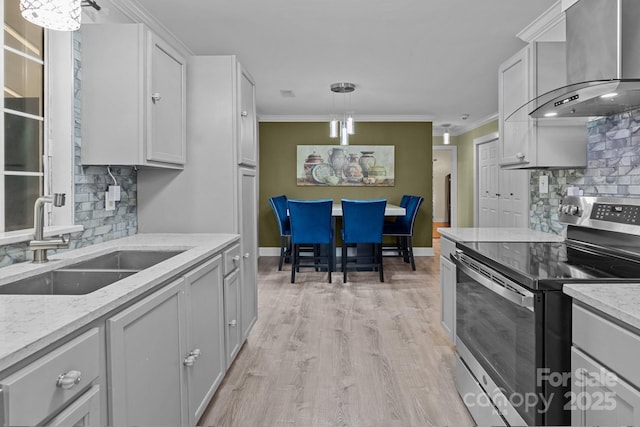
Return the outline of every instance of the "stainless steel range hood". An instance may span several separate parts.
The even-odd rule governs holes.
[[[537,118],[550,117],[573,117],[608,116],[640,107],[640,24],[640,0],[580,0],[566,10],[566,28],[567,86],[546,93],[533,100],[523,107],[531,117]]]

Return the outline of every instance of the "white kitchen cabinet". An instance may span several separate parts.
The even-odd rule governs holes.
[[[258,155],[253,80],[233,55],[217,56],[194,56],[188,58],[187,111],[189,161],[181,172],[147,169],[138,171],[138,226],[140,232],[184,232],[189,233],[208,232],[241,234],[239,289],[242,306],[237,320],[243,337],[247,336],[257,316],[257,212],[257,159]]]
[[[108,362],[110,377],[109,396],[111,413],[110,424],[124,426],[187,425],[186,413],[183,409],[187,402],[187,393],[182,362],[185,358],[185,348],[184,279],[179,279],[149,296],[120,313],[107,320]]]
[[[2,425],[34,425],[41,424],[62,410],[69,409],[75,400],[79,402],[85,389],[97,384],[99,376],[99,333],[97,328],[93,328],[26,366],[13,374],[0,380]],[[100,423],[100,413],[93,409],[93,419],[96,424]]]
[[[100,164],[149,166],[171,168],[182,168],[186,161],[186,91],[186,62],[180,54],[142,24],[87,24],[81,28],[82,58],[82,163],[86,165]]]
[[[218,255],[185,275],[186,283],[186,308],[188,332],[187,337],[186,373],[189,395],[189,425],[195,425],[204,411],[223,378],[226,370],[224,312],[223,275],[222,256]]]
[[[241,317],[241,303],[240,274],[239,270],[235,270],[224,278],[224,303],[225,339],[226,367],[230,367],[238,353],[242,342]]]
[[[637,355],[640,350],[640,331],[616,321],[586,307],[574,303],[572,316],[571,385],[571,399],[568,403],[571,408],[571,424],[575,426],[610,425],[640,425],[640,370],[637,363]]]
[[[100,402],[100,389],[99,385],[94,385],[71,404],[52,420],[45,424],[46,427],[62,427],[66,426],[83,427],[88,427],[102,424],[100,414],[101,409]]]
[[[585,118],[556,118],[534,119],[528,115],[529,111],[525,104],[540,95],[566,85],[565,42],[532,42],[501,65],[498,70],[500,161],[501,167],[510,169],[560,167],[570,168],[586,166],[586,155],[587,133]]]
[[[456,332],[455,328],[456,316],[456,296],[455,292],[456,286],[456,269],[455,265],[450,259],[450,254],[455,253],[455,242],[443,236],[440,239],[441,246],[440,267],[441,314],[441,325],[453,343],[455,344],[455,340]]]
[[[242,259],[241,264],[241,327],[243,340],[246,339],[257,318],[257,255],[258,251],[257,232],[257,220],[258,216],[257,207],[257,175],[255,169],[245,168],[240,168],[240,199],[242,206],[241,211],[243,212],[240,226]]]

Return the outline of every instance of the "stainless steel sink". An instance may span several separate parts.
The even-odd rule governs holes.
[[[138,271],[148,268],[154,265],[179,254],[185,251],[157,251],[135,250],[125,250],[121,251],[117,251],[96,257],[86,261],[64,267],[67,270],[115,270]]]
[[[122,251],[116,251],[32,277],[20,280],[0,286],[0,295],[81,295],[88,294],[177,255],[185,251],[159,251],[137,250],[126,250]]]
[[[81,271],[60,269],[0,286],[0,294],[5,295],[81,295],[88,294],[129,276],[136,271]]]

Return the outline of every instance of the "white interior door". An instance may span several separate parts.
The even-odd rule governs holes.
[[[499,167],[499,142],[497,138],[486,138],[476,143],[476,147],[477,219],[478,227],[528,227],[529,177],[529,172],[525,170],[506,170]]]
[[[496,227],[500,226],[499,203],[499,170],[498,141],[494,140],[479,146],[479,185],[478,183],[479,192],[478,196],[479,202],[479,227]]]

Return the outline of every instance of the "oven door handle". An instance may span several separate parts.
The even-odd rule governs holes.
[[[526,290],[516,291],[512,290],[490,279],[470,268],[461,261],[459,252],[455,254],[451,254],[451,258],[456,265],[460,270],[480,284],[493,292],[523,308],[534,311],[534,294]],[[501,281],[508,284],[515,289],[520,288],[520,286],[496,272],[490,270],[491,276],[499,277]]]

